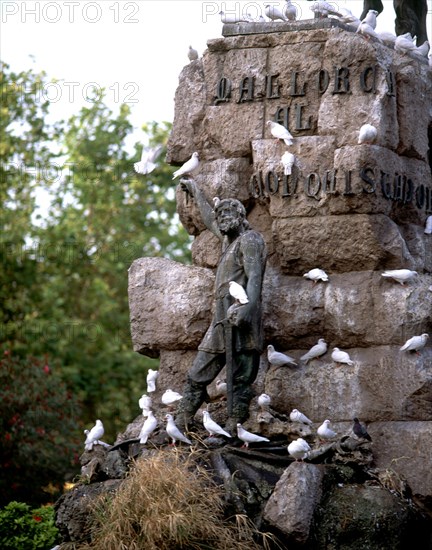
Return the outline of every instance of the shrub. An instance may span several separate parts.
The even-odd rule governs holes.
[[[32,510],[30,506],[21,502],[12,501],[0,511],[0,548],[3,550],[34,550],[38,549],[45,550],[51,549],[57,541],[58,535],[58,530],[55,526],[54,517],[54,510],[52,506],[47,506],[38,508]]]
[[[217,486],[204,466],[197,463],[198,452],[189,453],[177,450],[157,451],[153,456],[140,458],[114,496],[103,496],[94,508],[94,522],[92,542],[79,546],[79,550],[99,549],[110,550],[126,549],[131,550],[201,550],[205,549],[220,550],[252,550],[264,547],[253,540],[257,532],[253,525],[246,516],[224,517],[224,495],[222,487]]]
[[[79,435],[77,417],[79,412],[76,401],[46,361],[33,358],[20,359],[12,357],[10,353],[6,352],[0,361],[0,507],[13,500],[23,501],[35,506],[51,501],[61,492],[66,472],[75,471],[82,438],[78,440]]]

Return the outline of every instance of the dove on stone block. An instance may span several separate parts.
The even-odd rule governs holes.
[[[372,27],[372,29],[376,29],[377,23],[377,18],[379,14],[379,12],[378,11],[373,9],[369,9],[366,15],[362,20],[361,22],[365,23]]]
[[[155,391],[156,391],[156,380],[159,375],[159,373],[157,370],[149,369],[147,375],[146,379],[147,385],[147,393],[151,393]]]
[[[393,279],[402,285],[406,283],[418,274],[416,271],[407,269],[396,269],[394,270],[387,270],[382,273],[382,277],[389,278]]]
[[[278,7],[273,5],[267,4],[265,7],[265,14],[270,20],[275,21],[281,20],[282,21],[287,21],[288,19],[287,18]]]
[[[319,357],[327,352],[327,344],[323,338],[318,339],[318,343],[311,347],[309,351],[300,358],[300,360],[304,361],[306,365],[310,360]]]
[[[152,148],[148,147],[143,147],[141,158],[139,162],[134,163],[134,168],[136,172],[140,174],[147,175],[151,173],[156,167],[156,161],[162,150],[164,146],[160,145]]]
[[[316,18],[325,18],[329,16],[327,15],[341,16],[340,12],[335,10],[334,6],[327,2],[323,0],[314,1],[310,8],[314,13]]]
[[[303,274],[303,278],[304,277],[311,280],[316,284],[320,280],[325,282],[329,281],[327,273],[323,270],[319,268],[314,268],[307,272],[307,273]]]
[[[183,397],[181,394],[171,389],[168,389],[162,394],[161,399],[162,403],[167,406],[171,408],[172,406],[173,405]]]
[[[295,156],[291,153],[289,151],[285,151],[281,158],[281,161],[284,168],[284,175],[290,175],[292,172],[292,166],[294,165],[295,161]]]
[[[152,405],[152,401],[151,397],[146,394],[143,394],[139,400],[139,406],[142,411],[143,416],[147,416],[149,410],[151,409]]]
[[[312,425],[312,421],[304,414],[300,411],[298,409],[294,408],[290,413],[290,421],[292,422],[296,422],[308,425]]]
[[[282,12],[286,19],[290,21],[295,21],[297,18],[297,7],[293,4],[291,0],[286,0],[285,4],[282,9]]]
[[[197,60],[199,56],[197,50],[195,49],[190,45],[189,46],[188,53],[188,57],[190,61],[192,61]]]
[[[377,131],[376,127],[370,124],[366,124],[362,125],[359,131],[358,139],[358,143],[361,144],[371,144],[375,142],[377,137]]]
[[[158,422],[153,412],[149,409],[145,422],[144,422],[139,435],[140,443],[143,444],[147,443],[148,438],[155,429],[156,429]]]
[[[250,443],[267,442],[271,441],[268,438],[252,433],[246,430],[242,427],[241,423],[237,423],[237,435],[240,440],[245,444],[241,447],[248,448]]]
[[[353,14],[352,11],[347,8],[341,7],[339,7],[338,10],[340,14],[337,17],[338,20],[347,25],[353,29],[357,30],[357,29],[361,22],[360,19]]]
[[[94,426],[86,433],[85,448],[86,451],[92,451],[94,444],[99,444],[99,440],[103,437],[104,433],[104,428],[103,424],[101,420],[97,419]]]
[[[176,425],[173,418],[172,414],[165,414],[165,418],[167,422],[166,425],[166,431],[172,442],[170,445],[175,446],[176,441],[181,441],[189,445],[193,443],[179,430],[179,429]]]
[[[430,48],[430,45],[428,41],[425,41],[423,44],[417,47],[413,50],[412,51],[413,54],[420,58],[427,59],[428,57],[429,52]]]
[[[271,365],[277,366],[281,366],[289,364],[297,366],[295,359],[283,353],[276,351],[273,345],[267,345],[267,354],[268,360]]]
[[[283,140],[286,145],[291,145],[293,141],[293,137],[286,127],[269,119],[266,124],[270,126],[270,132],[272,136],[279,140]]]
[[[368,40],[371,38],[375,38],[378,42],[382,43],[382,41],[378,34],[370,24],[369,24],[364,20],[363,20],[358,27],[356,32],[358,33],[364,37]]]
[[[317,434],[321,440],[325,441],[333,439],[336,437],[337,433],[330,428],[330,420],[326,419],[318,428],[317,430]]]
[[[351,360],[349,355],[347,352],[343,351],[336,347],[334,347],[332,352],[331,357],[333,361],[337,364],[344,364],[353,365],[354,363],[355,362]]]
[[[368,433],[366,428],[360,423],[358,418],[354,416],[353,421],[353,426],[352,430],[355,436],[360,439],[365,439],[369,441],[373,441],[371,437]]]
[[[308,443],[302,438],[298,438],[289,444],[287,448],[289,455],[293,457],[297,461],[302,461],[309,456],[311,449]]]
[[[396,35],[393,33],[386,31],[376,31],[377,34],[384,44],[393,48],[396,40]]]
[[[418,336],[414,336],[406,341],[404,345],[400,349],[400,351],[415,352],[419,356],[419,350],[425,347],[427,341],[430,336],[426,333]]]
[[[221,22],[225,24],[229,24],[245,22],[250,22],[251,20],[249,15],[246,15],[234,13],[225,13],[224,11],[220,11],[219,13],[221,20]]]
[[[271,398],[268,394],[264,393],[263,393],[258,396],[257,402],[259,406],[263,411],[270,406],[271,400]]]
[[[217,435],[221,435],[229,438],[233,437],[212,419],[210,413],[204,409],[203,414],[203,426],[211,436]]]
[[[173,174],[173,180],[181,176],[192,175],[198,168],[200,163],[199,154],[198,152],[194,152],[190,158],[177,170]]]
[[[244,288],[241,285],[234,281],[230,281],[229,284],[229,292],[232,297],[240,304],[245,304],[249,302],[249,299]]]
[[[416,45],[414,44],[412,35],[408,32],[398,36],[396,38],[394,46],[395,51],[405,54],[405,53],[412,52],[416,49]]]

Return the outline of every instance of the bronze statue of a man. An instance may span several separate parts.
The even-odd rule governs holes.
[[[222,241],[222,254],[217,268],[215,280],[215,306],[213,319],[198,349],[198,353],[188,373],[182,399],[177,412],[177,423],[185,427],[189,427],[196,412],[203,402],[208,400],[206,387],[211,383],[226,364],[227,368],[227,377],[232,376],[232,380],[227,380],[228,390],[232,392],[227,429],[235,430],[237,422],[242,422],[248,417],[250,400],[253,396],[250,386],[257,376],[260,356],[263,346],[263,336],[261,318],[261,293],[266,261],[266,246],[261,234],[251,229],[246,219],[246,211],[241,202],[236,199],[222,199],[213,209],[194,180],[190,179],[183,179],[180,184],[194,197],[206,227]],[[237,305],[229,292],[229,281],[235,281],[244,288],[249,300],[246,304]]]

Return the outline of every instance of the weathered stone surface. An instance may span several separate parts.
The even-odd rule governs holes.
[[[317,466],[300,462],[291,464],[282,475],[266,504],[263,517],[269,523],[287,536],[290,540],[301,544],[307,541],[315,508],[321,497],[322,489],[323,470]]]
[[[212,302],[214,279],[212,272],[208,269],[183,265],[173,261],[161,258],[142,258],[133,262],[129,270],[129,299],[132,343],[135,351],[151,356],[157,356],[160,349],[188,349],[201,339],[208,327],[209,309]]]

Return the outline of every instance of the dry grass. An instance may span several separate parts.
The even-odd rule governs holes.
[[[175,550],[179,549],[198,550],[251,550],[266,547],[269,535],[265,534],[261,544],[255,542],[256,529],[246,516],[236,516],[228,521],[224,517],[223,489],[216,486],[207,470],[198,464],[199,453],[175,449],[167,451],[159,451],[149,458],[143,458],[137,461],[129,475],[114,496],[99,500],[94,511],[95,521],[92,543],[80,546],[80,550],[92,549],[109,550]]]

